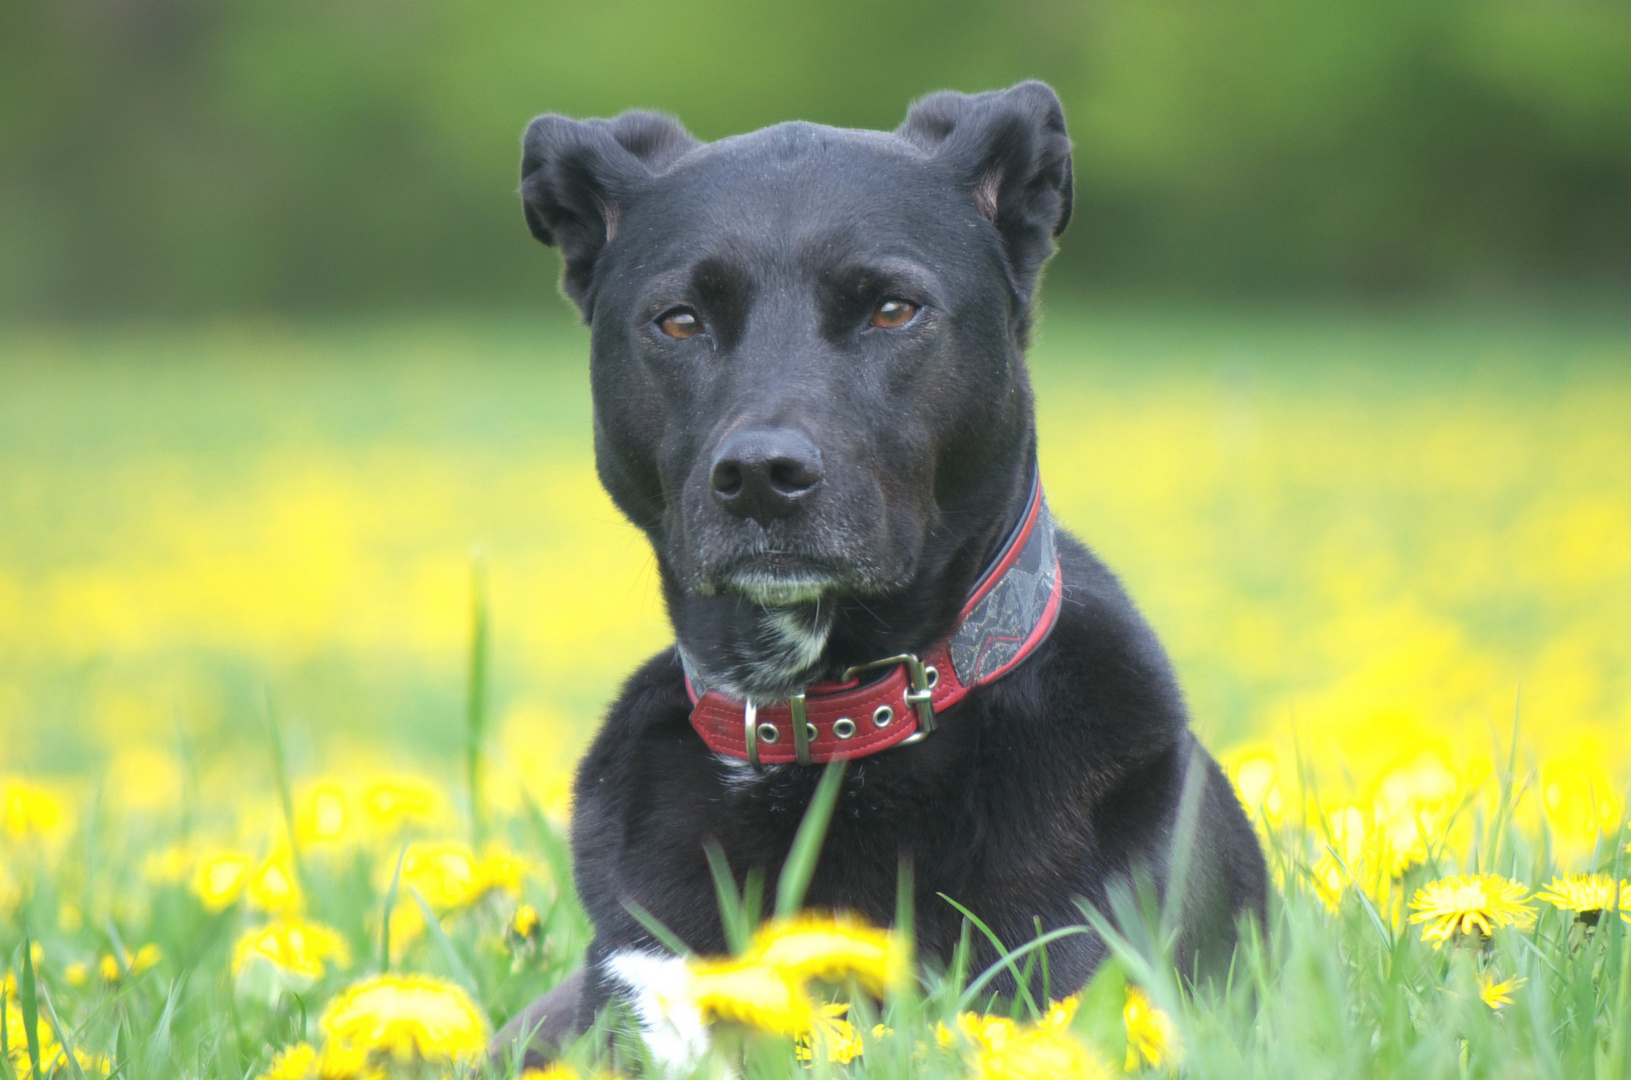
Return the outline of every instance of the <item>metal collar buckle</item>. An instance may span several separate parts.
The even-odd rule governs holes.
[[[932,693],[940,674],[934,666],[924,664],[916,654],[904,653],[894,656],[853,666],[842,672],[841,681],[847,681],[861,673],[887,667],[904,666],[907,672],[909,687],[903,696],[906,703],[916,710],[918,718],[918,730],[899,744],[907,745],[921,741],[934,731],[935,715],[932,700]]]
[[[771,723],[759,724],[757,720],[757,705],[749,699],[744,703],[744,740],[748,762],[756,770],[763,771],[758,751],[758,744],[761,738],[766,742],[773,743],[780,740],[780,731]],[[803,691],[788,698],[797,764],[812,765],[813,760],[810,750],[810,742],[815,736],[815,729],[806,719],[806,696]]]
[[[905,653],[850,667],[841,674],[840,681],[846,682],[864,672],[895,666],[905,666],[909,687],[903,695],[904,702],[915,709],[918,719],[918,730],[898,744],[907,745],[921,741],[934,731],[935,719],[932,696],[940,674],[934,666],[924,664],[916,654]],[[761,740],[771,744],[779,741],[781,734],[774,724],[757,722],[757,704],[748,699],[744,704],[744,740],[747,759],[753,769],[763,771],[758,747]],[[797,764],[814,764],[809,744],[818,734],[806,718],[806,693],[799,692],[788,699]]]

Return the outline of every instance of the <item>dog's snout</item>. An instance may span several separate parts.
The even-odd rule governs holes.
[[[759,429],[737,432],[726,439],[715,456],[710,477],[713,494],[724,508],[734,514],[762,521],[790,513],[798,501],[819,483],[823,475],[820,451],[805,437],[793,429]]]

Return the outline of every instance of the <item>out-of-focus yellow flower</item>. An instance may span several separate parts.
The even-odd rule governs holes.
[[[768,923],[755,934],[742,960],[769,966],[793,983],[801,984],[811,979],[842,981],[853,978],[872,993],[880,995],[900,987],[909,977],[909,951],[897,934],[869,926],[851,918],[803,915]]]
[[[455,842],[427,842],[410,844],[402,860],[401,888],[406,896],[410,888],[417,891],[434,910],[445,911],[465,907],[477,902],[490,892],[499,891],[519,896],[526,865],[517,857],[502,849],[495,848],[478,857],[468,845]]]
[[[1110,1072],[1102,1060],[1068,1031],[1076,1009],[1077,999],[1070,998],[1054,1005],[1034,1024],[1021,1024],[1007,1018],[960,1014],[956,1020],[967,1049],[965,1055],[973,1080],[1052,1080],[1063,1077],[1104,1080]],[[950,1045],[952,1040],[942,1024],[939,1035],[943,1045]]]
[[[793,1036],[810,1031],[815,1021],[815,1008],[804,987],[772,966],[744,959],[708,960],[694,959],[688,963],[685,996],[706,1022],[721,1021],[738,1023],[768,1031]]]
[[[303,845],[312,846],[339,841],[345,837],[351,818],[343,789],[337,784],[324,782],[317,784],[300,799],[296,812],[296,830],[298,838]]]
[[[1239,759],[1230,771],[1238,797],[1253,819],[1263,818],[1260,823],[1273,827],[1281,822],[1285,802],[1279,789],[1277,764],[1270,754],[1254,754]]]
[[[515,936],[522,939],[530,939],[537,933],[540,927],[540,915],[532,905],[524,903],[519,905],[510,923],[510,929]]]
[[[26,1044],[24,1018],[17,997],[14,974],[8,973],[4,1005],[4,1018],[8,1036],[11,1064],[17,1076],[32,1079],[32,1069]],[[45,1063],[58,1060],[61,1055],[61,1049],[51,1025],[41,1019],[37,1026],[40,1058],[43,1067]],[[16,1033],[16,1037],[9,1037],[11,1033]]]
[[[1631,882],[1621,880],[1616,903],[1615,880],[1607,874],[1595,873],[1554,877],[1548,886],[1537,893],[1537,898],[1544,900],[1559,909],[1576,913],[1577,920],[1590,926],[1595,926],[1604,912],[1618,910],[1622,919],[1631,923]]]
[[[88,1075],[109,1076],[112,1070],[112,1059],[104,1055],[92,1054],[76,1048],[73,1055],[81,1071]],[[60,1045],[53,1040],[53,1050],[47,1055],[43,1045],[44,1032],[50,1025],[42,1023],[39,1028],[42,1040],[41,1055],[41,1066],[46,1076],[61,1076],[66,1071],[62,1068],[68,1062]],[[19,1070],[19,1075],[31,1075],[31,1068],[26,1072]],[[27,1063],[26,1047],[23,1054],[24,1065]]]
[[[801,1034],[795,1044],[795,1053],[800,1061],[813,1061],[817,1044],[825,1046],[829,1061],[846,1065],[863,1053],[863,1043],[853,1024],[846,1019],[849,1003],[835,1003],[820,1007],[816,1012],[814,1026],[811,1031]]]
[[[1502,981],[1497,981],[1493,972],[1481,972],[1477,978],[1480,1000],[1493,1011],[1497,1011],[1512,1003],[1511,993],[1526,983],[1526,978],[1516,976]]]
[[[364,819],[375,832],[390,834],[410,825],[431,825],[442,819],[446,812],[446,797],[439,786],[421,777],[399,775],[375,778],[364,785],[362,797]]]
[[[350,963],[349,952],[341,935],[332,928],[318,922],[291,917],[283,917],[261,927],[251,929],[242,934],[234,947],[233,970],[236,977],[257,960],[267,961],[275,967],[302,978],[317,979],[324,975],[327,963],[331,961],[343,967]]]
[[[544,1068],[533,1068],[525,1069],[521,1075],[521,1080],[582,1080],[579,1072],[571,1066],[563,1063],[557,1063]]]
[[[449,982],[423,975],[382,975],[355,984],[336,997],[325,1010],[319,1025],[330,1046],[344,1052],[361,1053],[370,1061],[389,1059],[401,1067],[420,1062],[436,1064],[474,1064],[483,1058],[488,1036],[488,1022],[463,989]]]
[[[192,888],[207,910],[220,911],[235,902],[242,893],[255,866],[255,859],[246,853],[229,850],[220,850],[206,854],[198,860],[193,876]]]
[[[1161,1069],[1180,1060],[1182,1051],[1176,1025],[1170,1015],[1153,1004],[1141,988],[1128,985],[1123,1010],[1123,1019],[1128,1041],[1125,1069],[1130,1072],[1140,1068],[1140,1061],[1152,1068]]]
[[[1455,935],[1470,937],[1476,933],[1480,940],[1488,938],[1497,927],[1527,927],[1535,921],[1536,911],[1527,904],[1528,891],[1525,886],[1496,874],[1459,875],[1430,883],[1417,890],[1409,905],[1413,912],[1409,922],[1423,925],[1422,938],[1438,946]]]
[[[111,954],[105,954],[101,958],[99,968],[101,977],[104,982],[113,983],[120,979],[122,972],[117,958]]]
[[[64,973],[65,981],[72,986],[82,986],[89,982],[90,976],[90,965],[83,961],[75,961],[66,966]]]
[[[44,787],[20,778],[9,778],[0,783],[0,824],[13,839],[23,839],[53,836],[65,830],[68,823],[68,809],[65,801]]]
[[[301,905],[303,898],[291,865],[278,857],[262,862],[250,875],[244,890],[250,905],[263,911],[274,914],[295,910]]]
[[[148,854],[143,861],[143,876],[147,881],[163,884],[173,884],[187,881],[194,873],[198,864],[196,853],[184,844],[172,844],[160,850]]]
[[[266,1071],[259,1075],[258,1080],[308,1080],[313,1074],[317,1066],[318,1056],[316,1049],[310,1043],[300,1042],[286,1048],[277,1054]]]

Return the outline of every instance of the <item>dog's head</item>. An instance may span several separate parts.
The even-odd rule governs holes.
[[[541,116],[526,130],[521,187],[526,219],[535,237],[563,253],[563,288],[591,325],[597,465],[608,492],[655,546],[680,639],[692,653],[709,654],[708,627],[757,616],[789,645],[781,661],[737,663],[728,646],[709,666],[741,691],[770,696],[809,680],[844,602],[875,606],[955,569],[973,579],[1030,467],[1033,444],[1030,394],[1021,356],[1039,273],[1071,213],[1070,147],[1058,98],[1035,82],[977,96],[942,92],[917,103],[896,133],[856,131],[792,122],[703,145],[667,116],[633,111],[610,121]]]

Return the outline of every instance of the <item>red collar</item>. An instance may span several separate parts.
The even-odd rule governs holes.
[[[972,689],[996,680],[1023,660],[1051,632],[1061,603],[1062,583],[1052,522],[1038,481],[1034,481],[1025,516],[971,592],[952,634],[919,655],[903,654],[850,668],[841,682],[816,685],[789,700],[761,704],[734,698],[709,688],[698,694],[699,678],[687,669],[687,689],[694,701],[691,723],[712,752],[754,764],[816,763],[862,757],[925,738],[934,730],[937,713],[957,703]],[[888,668],[884,677],[863,684],[860,675]]]

